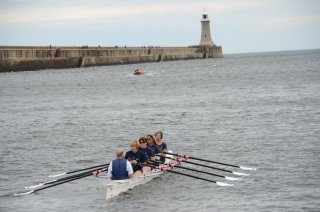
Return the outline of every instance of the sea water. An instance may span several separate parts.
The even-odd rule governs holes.
[[[0,211],[131,211],[320,211],[320,50],[303,51],[276,52],[226,55],[221,59],[193,60],[56,70],[0,73]],[[88,177],[31,194],[19,197],[12,195],[17,192],[25,191],[24,187],[49,180],[48,175],[97,165],[109,162],[115,158],[115,150],[120,147],[129,150],[129,142],[147,134],[152,134],[161,129],[169,149],[179,153],[187,153],[191,156],[227,163],[259,168],[255,171],[246,171],[214,164],[208,165],[251,174],[240,181],[232,181],[235,187],[220,187],[212,183],[170,173],[109,200],[105,200],[105,178]],[[186,173],[221,182],[231,182],[220,178],[185,170]],[[192,168],[233,177],[231,173],[182,164]],[[131,75],[134,69],[145,70],[145,75],[137,76]]]

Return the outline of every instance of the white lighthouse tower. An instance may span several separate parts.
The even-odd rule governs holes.
[[[211,37],[210,28],[210,20],[208,16],[208,14],[204,9],[204,12],[202,16],[201,23],[201,38],[199,46],[205,46],[212,47],[214,44]]]

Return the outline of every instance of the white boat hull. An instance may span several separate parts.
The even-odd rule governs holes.
[[[107,184],[107,194],[106,199],[108,199],[116,196],[133,188],[142,184],[144,184],[152,180],[153,178],[158,177],[163,174],[163,172],[157,169],[155,169],[150,172],[146,174],[144,174],[138,177],[130,179],[124,180],[110,180],[110,183]]]
[[[141,175],[141,176],[130,179],[122,180],[109,180],[109,181],[106,186],[107,188],[107,192],[106,199],[109,199],[129,190],[134,188],[135,187],[146,183],[152,180],[153,178],[161,176],[164,172],[158,169],[154,169],[148,173],[144,174]],[[166,164],[170,163],[170,159],[166,159]],[[168,155],[167,156],[172,158],[174,156]],[[171,152],[173,151],[168,151]]]

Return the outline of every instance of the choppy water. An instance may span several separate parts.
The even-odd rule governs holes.
[[[196,60],[59,70],[46,70],[34,72],[4,73],[0,74],[0,211],[185,211],[320,211],[320,50],[268,53],[228,55],[223,59]],[[235,182],[235,188],[225,188],[206,182],[172,174],[167,174],[148,184],[139,187],[107,202],[101,178],[90,177],[21,197],[6,194],[22,191],[25,186],[48,180],[47,175],[109,162],[114,156],[115,148],[122,147],[128,149],[130,140],[159,130],[163,130],[165,139],[169,147],[177,152],[228,163],[255,166],[260,168],[241,182]],[[146,76],[131,76],[132,70],[137,68],[145,70]],[[204,175],[198,175],[215,180],[221,179]],[[219,173],[220,172],[203,168],[203,170]]]

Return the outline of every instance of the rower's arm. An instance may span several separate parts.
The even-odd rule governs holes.
[[[133,178],[133,169],[131,164],[128,160],[127,162],[127,167],[128,177],[129,179]]]
[[[108,168],[107,175],[109,178],[112,178],[112,162],[111,162]]]

